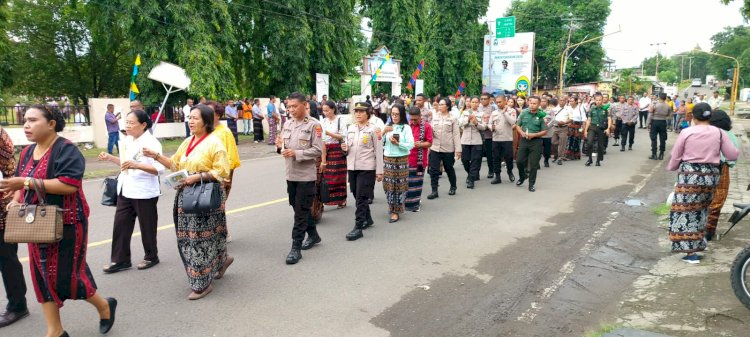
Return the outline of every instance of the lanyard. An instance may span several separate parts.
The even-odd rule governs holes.
[[[193,143],[195,140],[195,134],[188,145],[185,157],[189,156],[192,151],[208,136],[208,133],[207,133],[204,135],[194,144]]]

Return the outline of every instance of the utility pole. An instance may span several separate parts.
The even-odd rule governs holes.
[[[567,25],[569,30],[566,45],[565,44],[566,49],[570,46],[570,42],[573,30],[579,28],[576,23],[579,21],[583,21],[584,18],[574,17],[572,13],[568,13],[568,17],[562,17],[561,20],[564,21],[568,21]],[[570,55],[572,51],[565,55],[565,59],[562,67],[567,67],[567,60]],[[584,41],[586,38],[584,36]]]
[[[695,57],[688,57],[689,61],[689,73],[688,78],[692,80],[692,59]]]
[[[665,42],[658,42],[656,43],[651,43],[650,46],[654,47],[655,45],[657,50],[656,57],[656,62],[655,75],[657,82],[658,80],[658,76],[659,60],[660,50],[660,46],[668,44]]]
[[[684,79],[684,61],[685,55],[681,55],[681,66],[680,81],[682,82]]]

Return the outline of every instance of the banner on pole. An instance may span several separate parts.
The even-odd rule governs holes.
[[[529,95],[531,91],[535,33],[516,33],[514,37],[502,38],[497,38],[493,35],[484,35],[484,53],[482,79],[482,91],[494,94],[517,92]]]

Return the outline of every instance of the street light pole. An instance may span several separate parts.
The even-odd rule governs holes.
[[[666,42],[660,42],[656,43],[653,43],[649,44],[653,47],[654,45],[657,48],[656,59],[655,75],[657,82],[658,80],[658,72],[659,64],[660,46],[662,45],[666,45]]]
[[[730,112],[730,116],[734,116],[735,105],[737,98],[738,94],[739,76],[740,66],[739,61],[735,58],[730,56],[702,50],[696,49],[695,52],[700,52],[730,59],[734,61],[736,66],[734,73],[731,90],[732,92],[730,98],[730,106],[729,108]]]
[[[689,61],[689,74],[688,78],[691,79],[692,79],[692,59],[695,57],[688,57]]]
[[[578,43],[567,46],[563,51],[561,55],[560,69],[559,74],[559,95],[562,96],[563,87],[564,83],[563,78],[565,69],[564,65],[567,53],[569,49],[586,43],[601,39],[607,36],[621,32],[621,27],[618,27],[617,31],[588,39],[582,41]]]

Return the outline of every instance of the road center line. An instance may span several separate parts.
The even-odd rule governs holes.
[[[226,212],[226,215],[230,215],[268,206],[287,201],[289,199],[286,197],[260,203],[246,206],[231,210]],[[87,247],[88,249],[104,245],[112,242],[112,238],[100,241],[88,243]],[[174,223],[171,224],[157,227],[157,231],[160,231],[172,228],[174,228]],[[30,258],[24,257],[19,260],[22,262],[28,262]],[[133,233],[132,237],[136,237],[141,235],[140,231]]]

